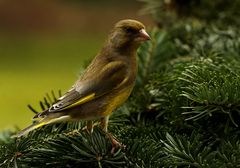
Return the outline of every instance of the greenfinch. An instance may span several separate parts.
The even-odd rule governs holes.
[[[35,129],[48,124],[65,121],[72,121],[87,120],[88,122],[87,127],[91,129],[93,126],[91,121],[94,120],[99,119],[101,128],[107,133],[108,121],[111,113],[127,99],[132,91],[135,83],[137,72],[137,59],[136,57],[138,48],[142,42],[150,39],[150,37],[145,30],[145,26],[140,22],[135,20],[127,19],[117,22],[115,25],[101,50],[92,61],[85,71],[72,87],[54,104],[48,109],[34,116],[34,119],[40,119],[33,124],[19,132],[16,136],[19,137]]]

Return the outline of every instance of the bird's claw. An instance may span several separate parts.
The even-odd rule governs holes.
[[[126,146],[118,141],[111,133],[107,133],[107,135],[110,140],[112,144],[111,154],[114,154],[116,148],[121,148],[119,149],[125,150]]]

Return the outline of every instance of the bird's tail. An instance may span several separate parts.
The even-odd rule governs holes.
[[[63,121],[65,121],[69,119],[69,116],[60,116],[62,117],[54,118],[46,117],[27,127],[19,132],[15,135],[12,137],[20,137],[30,132],[31,131],[43,126],[49,124],[58,122]]]
[[[19,132],[15,135],[12,137],[20,137],[28,133],[33,130],[48,124],[50,120],[51,119],[45,118],[39,121],[37,121],[31,125],[25,128]]]

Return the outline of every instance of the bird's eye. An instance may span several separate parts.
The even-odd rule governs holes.
[[[134,28],[128,27],[124,30],[128,33],[136,33],[136,30]]]

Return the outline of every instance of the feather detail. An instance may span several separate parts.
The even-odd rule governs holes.
[[[22,130],[20,132],[13,136],[14,137],[20,137],[30,132],[31,131],[43,126],[46,125],[53,123],[55,123],[68,120],[71,117],[69,116],[65,115],[67,116],[63,116],[56,118],[51,118],[47,117],[41,120],[36,122]]]
[[[46,115],[49,111],[48,109],[44,111],[35,115],[33,118],[34,119],[41,118]]]
[[[78,101],[77,102],[70,105],[63,109],[63,110],[71,108],[82,104],[89,101],[93,100],[95,96],[95,93],[93,93],[89,95],[82,98]]]

